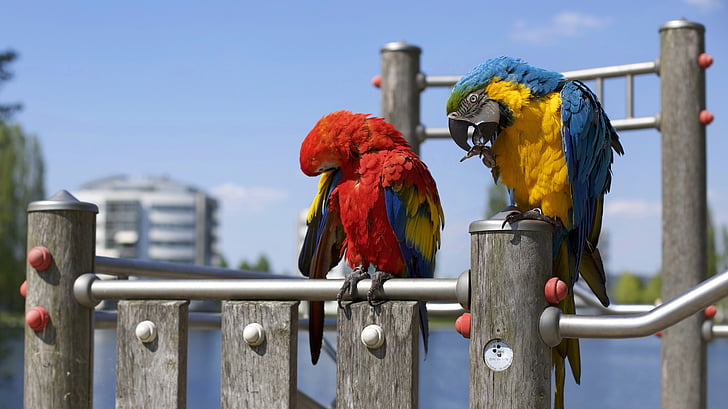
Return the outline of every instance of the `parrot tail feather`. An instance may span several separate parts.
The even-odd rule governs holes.
[[[316,365],[319,359],[323,340],[324,328],[324,320],[325,314],[323,301],[309,301],[309,342],[312,364]]]

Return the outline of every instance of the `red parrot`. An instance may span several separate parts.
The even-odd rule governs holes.
[[[371,305],[382,290],[383,282],[392,277],[433,278],[436,252],[440,244],[440,231],[445,223],[435,182],[425,165],[412,150],[399,131],[383,119],[349,111],[337,111],[322,117],[302,142],[300,153],[300,168],[308,176],[321,175],[317,193],[310,208],[307,219],[307,230],[299,259],[299,270],[311,279],[324,279],[327,273],[344,257],[353,271],[346,278],[338,297],[340,307],[342,297],[347,291],[354,292],[358,281],[369,277],[370,267],[374,269],[371,289],[367,297]],[[324,308],[323,301],[310,301],[309,333],[312,362],[316,363],[319,358],[323,334]],[[427,344],[427,321],[425,304],[420,302],[420,319],[426,348]]]

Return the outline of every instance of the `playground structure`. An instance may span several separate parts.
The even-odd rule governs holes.
[[[647,118],[631,118],[631,102],[625,119],[613,121],[620,130],[657,127],[663,135],[663,298],[670,301],[642,314],[589,317],[562,315],[543,299],[543,284],[551,275],[551,232],[543,223],[526,221],[504,227],[498,218],[471,223],[471,269],[456,279],[401,279],[385,282],[385,297],[391,300],[375,311],[365,303],[352,304],[351,315],[338,311],[337,408],[379,408],[383,400],[398,408],[418,407],[419,326],[416,300],[458,303],[472,312],[471,332],[470,407],[551,407],[550,347],[562,337],[622,338],[649,335],[663,330],[662,408],[705,408],[705,339],[728,334],[724,326],[713,326],[700,311],[728,294],[728,271],[704,282],[705,262],[705,125],[698,120],[704,108],[704,72],[697,59],[703,52],[703,26],[679,19],[662,25],[660,61],[568,73],[572,78],[604,78],[626,74],[628,102],[632,100],[631,75],[660,72],[662,93],[661,114]],[[25,377],[24,408],[66,407],[83,409],[92,407],[93,329],[117,320],[117,408],[186,407],[187,329],[193,326],[222,328],[221,408],[319,407],[296,392],[298,309],[299,300],[334,300],[343,280],[308,280],[228,269],[95,256],[95,204],[80,202],[63,190],[48,200],[31,203],[28,209],[27,327],[25,331]],[[443,131],[421,127],[419,116],[419,92],[426,86],[453,84],[455,77],[425,77],[419,73],[419,48],[395,42],[382,48],[382,114],[406,135],[416,150],[422,137],[439,137]],[[189,314],[188,300],[223,300],[220,316]],[[94,306],[102,300],[120,300],[117,317],[95,313]],[[145,281],[96,279],[99,273],[154,278]],[[504,358],[487,355],[493,344],[512,353]],[[370,280],[358,283],[357,294],[366,294]]]

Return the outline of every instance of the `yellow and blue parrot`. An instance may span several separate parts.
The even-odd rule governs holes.
[[[610,187],[613,151],[623,155],[623,148],[615,131],[597,98],[582,82],[569,80],[559,73],[531,66],[516,58],[500,57],[488,60],[474,68],[456,83],[446,104],[451,138],[468,153],[463,159],[476,155],[482,157],[484,164],[490,168],[496,181],[508,188],[512,205],[519,210],[507,215],[506,222],[530,219],[545,220],[555,226],[553,240],[553,274],[568,284],[569,294],[558,305],[567,314],[575,311],[572,286],[580,273],[603,304],[608,306],[604,269],[597,245],[600,233],[603,209],[603,197]],[[577,339],[564,339],[552,352],[556,381],[554,402],[556,408],[563,408],[563,389],[565,377],[565,361],[567,357],[576,383],[580,382],[579,344]],[[472,126],[473,135],[467,135]]]

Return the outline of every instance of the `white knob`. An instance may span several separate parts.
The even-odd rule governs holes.
[[[384,344],[385,338],[383,329],[377,325],[369,325],[362,330],[361,336],[361,340],[364,345],[368,348],[373,349],[378,349]]]
[[[244,341],[250,346],[259,346],[264,342],[265,338],[265,333],[264,329],[259,323],[253,323],[248,325],[244,328],[243,335]]]
[[[153,321],[146,320],[139,323],[136,327],[135,332],[136,336],[141,342],[146,343],[150,343],[154,341],[157,336],[157,331],[156,326]]]

